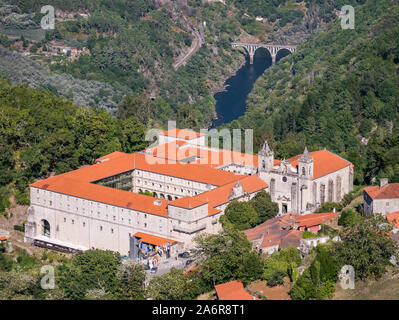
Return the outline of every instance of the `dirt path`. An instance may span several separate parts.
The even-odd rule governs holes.
[[[284,285],[275,286],[275,287],[268,287],[266,281],[257,281],[252,283],[247,287],[248,291],[261,294],[261,295],[266,297],[268,301],[269,300],[291,300],[289,293],[290,287],[291,289],[291,284],[285,278]]]

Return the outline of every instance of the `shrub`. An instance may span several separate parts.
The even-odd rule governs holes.
[[[17,203],[21,205],[29,205],[30,203],[30,201],[28,197],[27,196],[26,192],[24,191],[17,190],[15,194],[15,198]]]
[[[268,286],[273,287],[273,286],[282,285],[284,282],[283,278],[286,276],[286,273],[280,270],[276,270],[267,280],[267,282]]]
[[[14,224],[13,229],[21,232],[25,232],[25,222],[21,225],[15,225]]]
[[[348,227],[348,226],[352,226],[354,225],[362,219],[362,218],[359,213],[356,212],[352,209],[347,209],[342,212],[338,221],[338,225]]]
[[[319,235],[312,232],[308,231],[304,231],[304,234],[303,232],[302,237],[303,239],[312,238],[319,237],[317,236]]]
[[[333,212],[334,208],[335,208],[336,211],[341,211],[343,207],[341,204],[333,202],[325,202],[315,213]]]

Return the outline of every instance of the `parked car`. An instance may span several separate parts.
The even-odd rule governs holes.
[[[180,258],[188,258],[190,255],[190,253],[186,251],[187,252],[179,253],[178,256]]]
[[[150,271],[152,273],[156,273],[158,269],[158,267],[152,267]]]

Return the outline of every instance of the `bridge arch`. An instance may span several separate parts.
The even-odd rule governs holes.
[[[250,59],[250,64],[253,64],[253,61],[256,50],[260,48],[264,48],[268,50],[272,58],[272,65],[276,64],[276,58],[280,51],[284,49],[291,53],[296,51],[296,45],[287,45],[265,44],[243,43],[239,42],[233,42],[232,44],[232,48],[241,47],[245,48],[249,55]]]
[[[277,63],[283,58],[291,53],[288,49],[284,48],[283,48],[279,50],[276,55],[275,59],[275,63]]]

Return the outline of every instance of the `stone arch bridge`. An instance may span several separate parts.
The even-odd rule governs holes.
[[[272,64],[275,65],[276,61],[276,57],[278,52],[283,49],[285,49],[291,52],[291,53],[296,51],[296,45],[285,45],[263,44],[245,43],[239,42],[233,42],[232,45],[233,48],[240,47],[242,47],[246,49],[249,55],[250,59],[250,64],[253,64],[253,60],[255,52],[258,48],[266,48],[269,52],[272,58]]]

